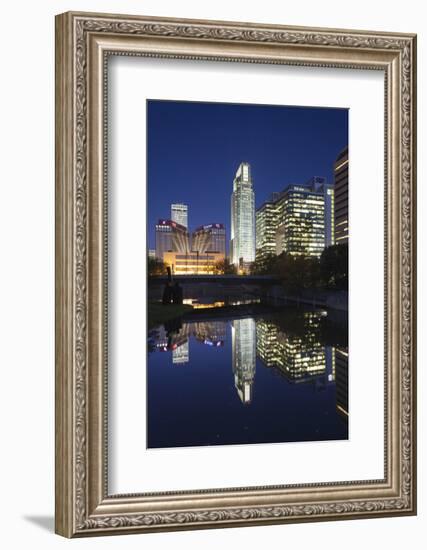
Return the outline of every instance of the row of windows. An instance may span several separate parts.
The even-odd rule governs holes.
[[[324,211],[324,205],[325,205],[324,201],[320,202],[311,203],[307,201],[297,201],[293,202],[287,202],[279,212],[279,218],[284,212],[288,213],[297,212],[306,212],[307,214],[311,214],[320,213]]]
[[[172,232],[172,228],[170,226],[166,226],[167,225],[163,226],[156,226],[156,231],[159,232]]]
[[[174,270],[174,273],[178,275],[181,274],[187,273],[188,274],[198,273],[203,272],[207,274],[212,274],[214,273],[213,268],[213,266],[208,266],[206,267],[198,266],[196,270],[196,266],[191,266],[187,267],[179,267]]]
[[[294,234],[303,236],[303,235],[315,237],[324,235],[325,229],[324,225],[314,224],[307,224],[305,225],[291,223],[281,227],[277,234],[280,235]]]
[[[212,256],[208,256],[204,254],[196,255],[198,254],[189,254],[187,255],[183,254],[179,254],[181,255],[176,255],[176,260],[180,260],[197,261],[197,260],[202,261],[213,260],[217,257],[210,255]]]
[[[307,250],[319,251],[323,250],[324,246],[324,242],[303,242],[292,240],[286,242],[286,246],[282,249],[288,251],[299,251],[303,252]]]
[[[303,230],[312,229],[317,229],[321,231],[324,229],[324,225],[323,220],[313,220],[309,219],[303,220],[299,220],[291,219],[285,225],[280,226],[279,231],[283,228],[295,228]]]
[[[340,222],[336,223],[336,227],[347,224],[348,222],[348,220],[346,219]]]
[[[323,243],[324,241],[324,236],[323,234],[317,235],[301,235],[297,233],[293,232],[295,233],[289,233],[285,235],[282,241],[283,242],[288,242],[292,241],[297,243],[301,243],[314,242]],[[277,241],[280,242],[280,239]]]

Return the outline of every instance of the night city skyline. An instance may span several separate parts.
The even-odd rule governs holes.
[[[230,230],[230,202],[234,175],[241,162],[248,162],[251,167],[257,209],[270,197],[271,193],[281,191],[291,184],[303,184],[313,176],[325,176],[329,183],[333,183],[333,165],[338,153],[348,144],[348,110],[332,108],[294,107],[165,101],[149,100],[147,104],[148,118],[147,136],[148,220],[148,247],[155,248],[155,226],[159,219],[169,219],[171,203],[182,203],[188,205],[188,221],[190,232],[202,225],[213,223],[223,223],[226,229],[227,254],[229,250]]]
[[[147,342],[149,351],[147,381],[148,409],[147,447],[151,448],[348,439],[348,245],[351,235],[348,204],[349,174],[348,111],[340,109],[155,101],[148,101],[148,226],[149,238],[148,265]]]

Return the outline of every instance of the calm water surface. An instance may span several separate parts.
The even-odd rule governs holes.
[[[287,321],[275,315],[258,318],[241,318],[224,321],[205,317],[202,321],[188,323],[172,322],[149,332],[149,343],[147,391],[148,412],[147,443],[149,448],[347,439],[348,435],[348,365],[347,347],[322,343],[320,328],[325,312],[301,312],[296,320]]]

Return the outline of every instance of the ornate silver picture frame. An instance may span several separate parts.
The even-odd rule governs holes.
[[[416,514],[416,215],[416,36],[409,34],[311,28],[69,12],[56,17],[56,511],[56,533],[70,537],[312,521],[408,515]],[[107,63],[109,56],[131,56],[254,64],[295,65],[303,67],[361,69],[384,72],[385,274],[385,364],[377,367],[384,370],[384,478],[361,481],[291,484],[231,488],[116,495],[108,492],[107,305],[107,97]]]

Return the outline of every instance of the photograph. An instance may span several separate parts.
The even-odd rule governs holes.
[[[147,175],[147,449],[343,440],[349,439],[349,398],[348,292],[349,284],[349,109],[328,107],[223,103],[147,99],[146,103]]]
[[[67,11],[55,15],[55,113],[47,92],[30,106],[47,104],[51,118],[42,115],[37,134],[55,114],[55,133],[51,140],[28,139],[29,162],[13,162],[33,175],[24,179],[37,201],[42,198],[36,166],[47,167],[41,146],[54,141],[55,187],[55,329],[54,372],[55,465],[42,461],[55,481],[54,530],[60,537],[73,538],[148,533],[171,538],[176,531],[201,531],[197,545],[217,547],[220,533],[255,526],[282,526],[301,547],[301,534],[311,533],[304,546],[316,544],[320,528],[331,533],[344,523],[350,547],[360,547],[360,528],[351,519],[373,519],[365,540],[379,538],[374,517],[388,522],[388,544],[404,546],[406,530],[421,535],[417,515],[417,422],[422,420],[417,413],[417,86],[417,34],[422,20],[409,10],[370,6],[370,21],[359,17],[360,5],[325,11],[323,6],[305,1],[282,10],[276,5],[255,10],[242,2],[208,10],[195,3],[187,9],[173,5],[126,13]],[[18,191],[19,205],[45,224],[36,200],[22,200],[22,186],[7,186]],[[39,415],[40,392],[25,384],[37,397],[33,409]],[[36,254],[47,240],[37,238],[31,252]],[[6,319],[27,320],[18,310]],[[35,231],[14,231],[31,240]],[[264,544],[269,535],[264,528],[258,542]],[[38,64],[35,69],[47,73],[48,64]],[[41,323],[30,323],[35,336]],[[29,117],[12,117],[15,125]],[[27,268],[33,256],[23,255]],[[45,79],[53,85],[53,70]]]

